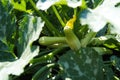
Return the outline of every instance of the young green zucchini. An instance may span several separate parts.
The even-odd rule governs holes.
[[[76,19],[76,16],[73,16],[73,18],[69,20],[64,28],[64,32],[66,37],[66,40],[71,49],[76,51],[80,49],[81,45],[79,40],[75,34],[74,33],[72,29],[73,29],[73,25]]]
[[[66,38],[64,37],[51,37],[43,36],[45,37],[41,37],[39,40],[39,44],[47,46],[48,45],[50,45],[58,43],[66,43]]]

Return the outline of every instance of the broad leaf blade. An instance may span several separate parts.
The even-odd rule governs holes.
[[[14,53],[12,53],[14,52],[9,50],[9,46],[2,41],[0,39],[0,62],[8,61],[12,61],[15,60],[16,57]]]
[[[69,7],[76,8],[82,5],[82,0],[67,0],[67,4]]]
[[[4,62],[0,63],[0,75],[1,73],[0,77],[4,80],[8,80],[8,76],[11,74],[15,75],[19,75],[24,71],[24,67],[29,63],[29,61],[39,53],[39,47],[37,46],[32,46],[32,43],[39,38],[39,36],[41,32],[43,25],[44,27],[44,22],[42,21],[40,17],[35,17],[28,15],[28,16],[26,15],[24,19],[23,17],[23,21],[20,26],[20,31],[22,31],[18,33],[20,33],[18,44],[18,52],[22,52],[20,53],[21,55],[20,59],[16,59],[16,61],[10,62]],[[4,72],[4,76],[2,75]]]
[[[0,2],[0,62],[3,61],[11,61],[15,59],[15,56],[13,52],[14,45],[13,41],[14,39],[12,37],[14,33],[15,29],[15,20],[14,15],[12,15],[10,14],[12,6],[11,8],[11,6],[8,2],[7,0],[6,1],[6,3],[2,4],[4,3]],[[8,7],[10,8],[5,8]]]
[[[68,5],[69,7],[76,8],[77,7],[82,6],[82,0],[38,0],[37,4],[36,5],[37,8],[41,10],[46,10],[50,8],[51,6],[56,4],[57,5]]]
[[[11,3],[15,9],[22,11],[26,11],[26,4],[25,0],[20,0],[20,4],[17,0],[15,3],[15,0],[11,0]]]
[[[102,67],[103,66],[102,59],[100,55],[98,55],[98,53],[91,48],[84,48],[80,50],[79,50],[78,54],[72,51],[69,51],[64,55],[60,58],[59,62],[63,68],[64,72],[64,78],[70,78],[72,80],[103,80],[103,76]]]
[[[115,67],[116,70],[120,71],[120,58],[116,56],[111,56],[110,58],[112,62],[114,67]]]
[[[38,0],[37,4],[36,5],[37,8],[42,10],[46,10],[56,3],[58,0]]]
[[[120,3],[120,0],[114,0],[116,1],[110,0],[104,0],[104,2],[102,4],[98,6],[94,9],[89,9],[88,7],[89,12],[81,13],[86,15],[83,16],[82,14],[82,17],[80,17],[81,22],[84,26],[84,24],[88,24],[90,29],[91,29],[96,32],[97,32],[103,28],[104,26],[105,28],[105,24],[108,23],[112,24],[114,26],[112,27],[111,28],[111,33],[115,33],[119,34],[120,32],[120,28],[119,27],[120,23],[117,21],[120,21],[120,17],[119,19],[120,15],[120,8],[119,7],[115,7],[115,6],[119,1]]]
[[[19,33],[20,36],[18,42],[18,48],[19,50],[18,52],[19,56],[22,52],[23,50],[24,52],[24,48],[25,49],[27,45],[31,45],[33,42],[34,41],[38,39],[39,37],[39,35],[41,31],[43,26],[44,26],[44,22],[42,21],[40,17],[35,17],[26,15],[23,20],[20,24]]]
[[[103,28],[106,24],[107,23],[105,19],[101,16],[100,16],[97,14],[91,12],[91,10],[86,10],[82,11],[82,13],[80,15],[80,20],[82,25],[84,25],[88,24],[89,28],[95,32],[97,32],[102,29],[103,29]],[[98,24],[99,24],[99,25],[98,26]]]

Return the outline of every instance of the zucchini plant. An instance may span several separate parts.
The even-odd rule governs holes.
[[[119,6],[120,0],[1,0],[0,3],[0,80],[120,80],[120,40],[119,34],[120,30],[119,26],[120,26],[119,20],[120,14],[120,8]]]

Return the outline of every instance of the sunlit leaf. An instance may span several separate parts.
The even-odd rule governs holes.
[[[43,23],[40,17],[36,18],[32,16],[25,16],[25,18],[24,18],[22,23],[21,24],[21,28],[22,26],[24,31],[19,33],[21,33],[21,35],[19,39],[23,41],[20,42],[19,40],[21,46],[19,47],[18,48],[22,54],[20,58],[15,60],[16,61],[10,62],[1,62],[0,65],[0,74],[4,74],[4,76],[2,75],[0,75],[0,79],[1,78],[4,80],[8,80],[7,77],[8,79],[8,75],[12,74],[15,75],[19,75],[24,71],[24,67],[28,64],[31,59],[37,55],[39,51],[39,47],[37,46],[32,46],[30,45],[34,42],[33,41],[37,40],[39,36],[43,26],[44,26],[44,21]],[[21,47],[22,49],[19,48]],[[24,22],[25,21],[27,22]]]
[[[5,78],[9,76],[11,74],[16,75],[20,75],[24,70],[24,68],[34,56],[36,56],[39,50],[38,46],[35,50],[36,51],[31,52],[31,51],[30,47],[27,47],[25,51],[24,50],[23,54],[30,54],[28,55],[27,55],[26,59],[24,58],[17,59],[16,61],[10,62],[1,62],[0,65],[0,74],[4,74],[4,76],[0,75],[0,77],[4,80],[4,79]],[[5,79],[5,80],[9,80],[10,79]]]
[[[80,18],[81,24],[84,25],[88,24],[90,29],[96,32],[97,32],[102,29],[105,25],[106,24],[106,20],[104,20],[102,16],[100,16],[97,14],[93,13],[89,10],[85,10],[81,13]],[[98,24],[99,24],[99,25],[98,26]]]
[[[16,2],[13,0],[11,0],[12,5],[13,3],[14,8],[19,10],[22,11],[26,11],[26,4],[25,0],[20,0],[20,2],[16,1]]]
[[[104,42],[104,46],[105,46],[112,49],[119,50],[120,50],[120,43],[116,40],[113,38],[111,38],[109,39]]]
[[[75,8],[82,5],[82,0],[38,0],[37,4],[36,5],[38,9],[42,10],[46,10],[52,6],[53,5],[58,4],[56,5],[60,4],[67,5],[70,7]]]
[[[18,40],[18,47],[19,51],[18,52],[19,54],[23,52],[21,51],[25,51],[24,50],[27,45],[31,45],[33,41],[37,40],[41,31],[44,24],[44,21],[43,23],[40,17],[28,16],[27,14],[22,21],[21,21],[19,29],[19,36],[20,36]]]
[[[82,5],[82,0],[67,0],[67,5],[73,8],[75,8]]]
[[[115,37],[118,42],[120,42],[120,34],[117,34],[116,37]]]
[[[28,11],[26,8],[26,2],[28,1],[24,0],[20,0],[14,1],[16,0],[10,0],[11,4],[13,5],[14,9],[21,11],[28,12],[26,13],[31,13],[33,11],[29,9]]]
[[[45,10],[46,10],[58,1],[60,0],[39,0],[36,5],[38,9]]]
[[[81,22],[84,26],[84,24],[88,24],[90,28],[91,29],[96,32],[97,32],[103,28],[106,24],[107,22],[113,25],[113,27],[111,27],[111,32],[114,33],[118,33],[119,35],[120,31],[120,26],[119,28],[120,24],[118,21],[120,21],[120,17],[119,19],[120,15],[120,9],[119,7],[115,7],[115,6],[119,1],[120,3],[120,0],[104,0],[104,2],[100,5],[94,9],[88,9],[87,12],[82,13],[82,15],[81,15],[82,17],[80,17]]]

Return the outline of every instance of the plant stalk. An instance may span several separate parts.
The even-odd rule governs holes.
[[[91,42],[92,38],[94,38],[96,34],[96,32],[91,32],[87,34],[86,33],[85,38],[84,37],[81,41],[81,47],[85,47]]]
[[[56,65],[55,63],[51,63],[53,64],[49,64],[43,67],[38,71],[37,72],[32,78],[32,80],[39,80],[39,76],[43,73],[44,73],[44,71],[48,70]]]
[[[54,7],[56,6],[52,6],[52,8],[55,14],[62,26],[63,28],[65,25],[65,24],[59,14],[56,8]]]
[[[69,46],[63,46],[61,47],[60,47],[56,49],[48,54],[40,57],[38,58],[33,59],[29,62],[31,63],[44,62],[46,62],[51,60],[52,61],[55,59],[54,56],[55,55],[61,52],[62,51],[66,50],[68,47]]]
[[[50,21],[37,9],[35,3],[34,4],[33,0],[29,0],[31,4],[40,17],[46,22],[47,27],[51,32],[54,36],[55,35],[60,36],[60,35],[59,31],[55,28],[54,27]]]

